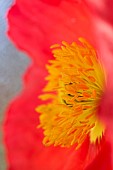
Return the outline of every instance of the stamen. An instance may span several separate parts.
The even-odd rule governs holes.
[[[55,58],[55,60],[51,60],[50,63],[47,67],[49,74],[47,78],[48,83],[44,89],[44,94],[40,96],[41,99],[48,101],[48,104],[43,105],[39,106],[36,110],[40,113],[40,127],[42,127],[44,131],[44,136],[45,136],[43,141],[44,145],[48,146],[52,145],[56,146],[59,145],[62,147],[69,147],[75,145],[77,150],[80,147],[89,134],[91,143],[96,143],[97,140],[100,141],[104,133],[105,128],[98,118],[97,113],[98,107],[100,103],[101,97],[104,91],[105,81],[105,76],[103,68],[97,56],[95,49],[83,38],[79,38],[80,43],[76,43],[68,44],[67,42],[63,41],[61,46],[58,44],[51,46],[52,51]]]

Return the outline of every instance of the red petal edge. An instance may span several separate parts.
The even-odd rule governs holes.
[[[47,63],[48,59],[52,58],[50,48],[50,46],[56,43],[61,43],[62,41],[66,41],[70,43],[77,40],[77,38],[82,36],[82,37],[86,38],[90,42],[94,44],[93,37],[93,29],[91,28],[92,24],[91,23],[91,19],[84,5],[81,1],[77,3],[77,2],[73,0],[67,1],[63,0],[58,4],[60,5],[55,5],[53,6],[43,2],[44,1],[37,0],[33,0],[31,3],[31,0],[17,0],[15,5],[11,8],[8,14],[8,18],[9,28],[8,34],[10,37],[14,42],[18,48],[28,53],[34,60],[38,65],[44,66],[45,63]]]

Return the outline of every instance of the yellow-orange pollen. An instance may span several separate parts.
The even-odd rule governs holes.
[[[73,42],[72,44],[67,44],[69,43],[63,41],[61,46],[56,44],[51,47],[53,54],[56,59],[49,61],[50,63],[47,67],[49,74],[47,78],[48,83],[44,89],[44,94],[40,96],[41,99],[46,101],[47,104],[39,105],[36,110],[40,113],[40,126],[44,131],[44,137],[43,141],[44,145],[48,146],[52,145],[56,146],[59,145],[62,147],[69,147],[75,144],[76,149],[79,148],[89,134],[91,143],[95,143],[96,141],[100,141],[103,135],[104,131],[104,127],[102,123],[97,116],[97,112],[98,108],[102,95],[104,91],[105,81],[105,76],[104,71],[102,65],[98,59],[97,54],[94,48],[83,38],[79,38],[79,42],[77,43]]]

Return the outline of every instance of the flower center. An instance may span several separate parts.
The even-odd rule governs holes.
[[[51,47],[55,60],[51,60],[49,65],[47,67],[49,74],[47,78],[48,83],[44,89],[44,94],[40,96],[41,99],[46,101],[47,104],[43,104],[36,109],[40,113],[40,124],[39,126],[43,128],[44,132],[44,136],[43,143],[47,146],[53,145],[55,146],[59,145],[62,147],[69,147],[75,144],[76,148],[79,148],[89,134],[91,143],[95,143],[100,141],[104,132],[104,127],[102,123],[99,119],[97,115],[98,106],[99,106],[102,95],[104,91],[105,81],[105,76],[103,68],[97,56],[95,49],[83,38],[79,38],[79,42],[77,43],[73,42],[72,44],[67,44],[69,43],[63,41],[61,46],[56,44]]]

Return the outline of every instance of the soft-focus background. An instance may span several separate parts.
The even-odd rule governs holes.
[[[4,113],[8,104],[12,98],[18,94],[21,88],[22,83],[21,80],[21,76],[22,74],[25,70],[29,62],[27,57],[23,54],[18,51],[17,50],[11,43],[8,39],[6,35],[7,26],[6,15],[9,8],[13,2],[13,0],[0,0],[0,170],[6,170],[6,163],[4,150],[3,143],[3,139],[2,126],[5,113],[4,115]]]

